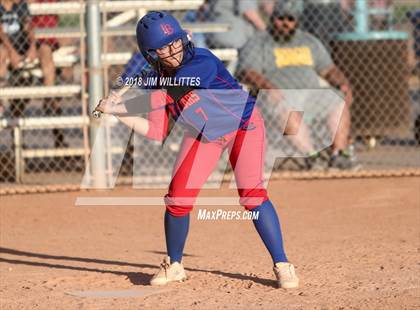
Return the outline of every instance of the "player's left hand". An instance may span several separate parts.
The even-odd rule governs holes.
[[[117,106],[122,103],[123,100],[121,96],[114,92],[111,92],[109,96],[105,98],[100,100],[98,106],[94,109],[97,111],[108,114],[112,114],[117,112]]]

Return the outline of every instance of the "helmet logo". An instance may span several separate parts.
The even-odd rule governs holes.
[[[174,30],[170,24],[161,24],[160,26],[162,30],[165,35],[170,35],[174,33]]]

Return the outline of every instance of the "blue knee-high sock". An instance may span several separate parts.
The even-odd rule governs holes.
[[[288,262],[284,249],[281,230],[279,220],[276,212],[270,200],[267,200],[262,204],[251,211],[255,212],[259,212],[258,219],[253,220],[254,225],[264,243],[270,254],[274,263],[281,262]]]
[[[189,228],[189,222],[190,218],[189,214],[180,217],[176,217],[172,215],[166,210],[164,224],[165,228],[165,232],[167,251],[168,255],[171,259],[171,263],[176,262],[181,262],[185,243],[187,236]]]

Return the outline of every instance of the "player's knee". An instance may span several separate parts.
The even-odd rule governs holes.
[[[174,196],[167,194],[164,198],[167,211],[172,215],[177,217],[186,215],[192,211],[195,200],[195,196],[194,198],[190,197],[186,197]]]
[[[259,206],[263,203],[268,200],[268,198],[267,191],[263,188],[255,188],[253,189],[243,189],[239,190],[240,200],[240,204],[247,210],[251,210]]]

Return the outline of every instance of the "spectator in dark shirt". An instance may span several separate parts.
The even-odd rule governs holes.
[[[43,74],[43,83],[46,87],[54,85],[55,79],[55,66],[53,61],[52,50],[51,46],[47,44],[47,41],[36,41],[32,21],[27,2],[22,0],[0,0],[0,20],[1,24],[0,31],[0,80],[6,81],[8,65],[9,63],[12,70],[17,71],[26,65],[32,63],[38,60]],[[61,109],[58,105],[56,100],[52,98],[46,98],[44,101],[44,108],[47,115],[61,115]],[[55,140],[55,147],[61,147],[65,146],[62,130],[54,129],[53,132]],[[22,116],[23,112],[20,108],[19,111],[14,111],[15,116]],[[14,75],[8,80],[14,84],[18,84],[20,81],[13,81]],[[38,21],[42,20],[42,17],[38,17]]]

